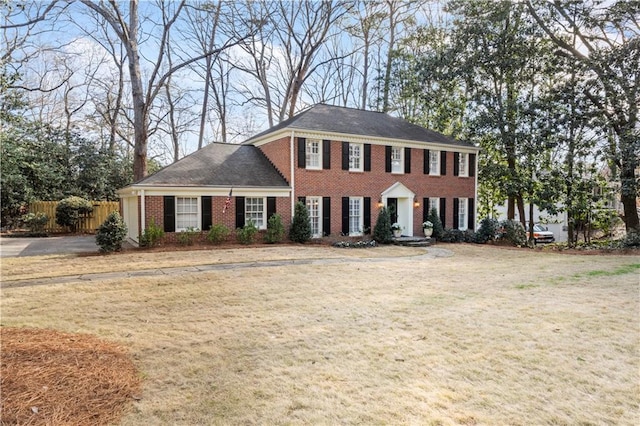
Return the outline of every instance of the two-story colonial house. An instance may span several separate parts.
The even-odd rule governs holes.
[[[214,143],[119,191],[122,213],[129,229],[129,237],[135,241],[152,220],[169,234],[191,228],[206,230],[214,223],[222,223],[231,229],[241,227],[250,219],[261,229],[266,229],[268,217],[279,212],[288,229],[296,201],[302,201],[308,208],[314,237],[337,235],[359,236],[371,232],[381,207],[389,207],[393,221],[401,225],[403,235],[412,236],[422,234],[421,225],[431,208],[436,208],[445,228],[475,229],[477,188],[476,168],[478,148],[467,142],[459,141],[383,113],[318,104],[238,145]]]

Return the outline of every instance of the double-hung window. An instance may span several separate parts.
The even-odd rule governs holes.
[[[459,198],[458,203],[458,229],[462,230],[466,230],[467,228],[468,201],[468,198]]]
[[[403,149],[400,147],[395,147],[395,146],[391,148],[391,163],[392,167],[391,172],[394,173],[404,173],[403,156]]]
[[[429,174],[432,175],[440,175],[440,155],[441,157],[440,151],[429,150]]]
[[[458,176],[464,176],[464,177],[468,176],[468,154],[464,153],[458,153]]]
[[[176,197],[176,231],[183,231],[192,228],[196,229],[199,227],[198,208],[198,197]]]
[[[440,198],[435,197],[431,197],[429,198],[429,202],[428,211],[431,212],[434,208],[439,216],[440,213],[439,211],[440,209]]]
[[[306,169],[321,169],[322,166],[321,161],[321,141],[316,139],[308,139],[306,142]]]
[[[306,205],[309,215],[310,220],[312,237],[314,238],[318,238],[322,237],[322,197],[306,197]]]
[[[245,223],[253,222],[254,225],[259,229],[266,229],[265,214],[265,198],[259,198],[247,197],[245,200]]]
[[[349,197],[349,236],[358,236],[362,234],[363,222],[363,197]]]
[[[349,143],[349,171],[363,171],[363,145],[356,143]]]

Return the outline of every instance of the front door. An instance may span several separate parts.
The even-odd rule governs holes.
[[[387,208],[389,212],[392,224],[398,222],[398,199],[396,198],[387,198]]]

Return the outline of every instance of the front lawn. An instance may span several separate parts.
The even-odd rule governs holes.
[[[637,256],[581,256],[483,246],[438,244],[437,248],[451,250],[453,257],[416,257],[417,251],[395,247],[355,250],[288,246],[278,248],[278,258],[345,258],[337,262],[229,269],[180,275],[139,277],[93,283],[77,283],[2,289],[2,326],[51,328],[67,333],[89,333],[128,348],[143,380],[140,399],[132,402],[121,424],[552,424],[638,424],[640,419],[640,262]],[[41,259],[49,269],[72,271],[112,261],[112,269],[121,270],[125,257],[118,255],[100,257]],[[270,250],[248,248],[225,254],[214,251],[207,254],[209,262],[261,260]],[[174,256],[159,254],[149,259],[155,268],[205,256],[194,252],[177,252]],[[28,269],[38,270],[38,258],[31,258]],[[13,277],[30,275],[14,268]]]

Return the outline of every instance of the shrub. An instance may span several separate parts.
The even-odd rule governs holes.
[[[526,232],[520,222],[513,220],[505,220],[500,223],[500,227],[502,231],[502,238],[509,242],[515,246],[524,246],[526,243]]]
[[[177,240],[180,245],[187,246],[193,245],[193,244],[199,233],[198,229],[190,227],[178,233]]]
[[[453,243],[459,243],[464,241],[464,235],[463,231],[456,229],[444,229],[440,238],[440,241],[444,242]]]
[[[40,212],[36,213],[30,213],[23,215],[21,219],[24,225],[28,228],[30,232],[35,233],[40,233],[44,231],[44,227],[48,223],[49,217],[45,213]]]
[[[303,243],[309,241],[311,238],[311,225],[307,208],[302,202],[297,202],[295,206],[294,213],[290,230],[290,239],[295,242]]]
[[[118,212],[111,212],[106,219],[99,227],[96,236],[96,242],[102,252],[107,252],[120,251],[127,234],[127,227]]]
[[[267,229],[265,237],[265,242],[272,244],[281,242],[284,237],[285,233],[285,229],[280,215],[276,213],[268,219]]]
[[[72,232],[76,232],[79,220],[81,216],[89,214],[93,211],[93,206],[91,202],[83,198],[75,196],[71,196],[58,202],[56,209],[56,223],[61,226],[68,227]]]
[[[380,211],[374,229],[373,234],[373,238],[376,242],[384,244],[388,244],[392,242],[393,234],[391,228],[391,220],[389,212],[387,208],[383,207]]]
[[[259,230],[252,221],[248,221],[243,228],[236,229],[236,236],[238,241],[242,244],[250,244],[254,242],[255,236]]]
[[[210,229],[207,235],[207,240],[213,244],[219,244],[225,241],[230,233],[230,230],[223,224],[214,224]]]
[[[495,239],[498,232],[499,224],[498,220],[491,218],[487,217],[480,222],[480,226],[478,230],[475,235],[474,242],[484,244]]]
[[[640,247],[640,231],[638,230],[632,230],[634,229],[630,230],[622,241],[622,246],[630,248],[631,247]]]
[[[140,241],[140,247],[153,247],[158,246],[165,234],[163,229],[160,226],[156,225],[153,217],[141,236]]]
[[[429,212],[427,219],[429,221],[433,224],[433,230],[432,237],[439,240],[442,236],[444,229],[441,221],[437,211],[434,207]]]

